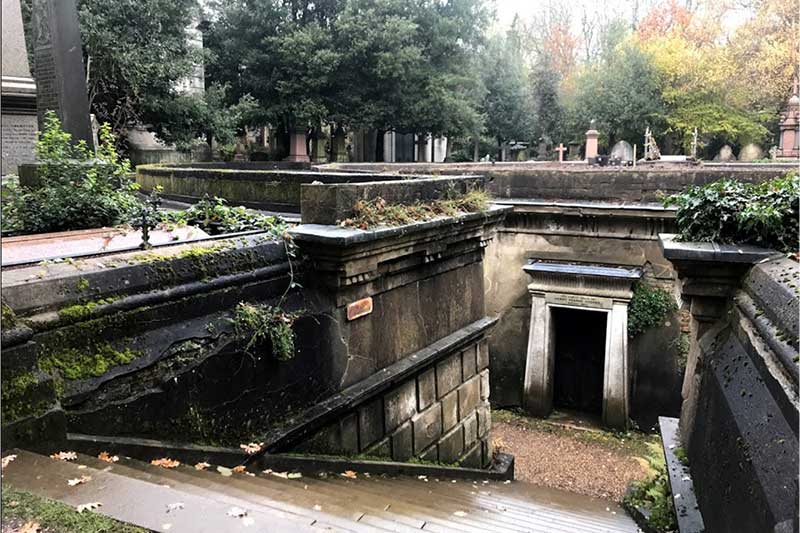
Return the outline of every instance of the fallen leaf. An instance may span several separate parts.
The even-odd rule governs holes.
[[[357,477],[357,473],[351,470],[348,470],[341,474],[341,476],[353,479],[356,479]]]
[[[13,500],[8,503],[9,508],[10,507],[17,507],[19,504],[19,502],[15,500]]]
[[[246,516],[242,518],[242,524],[246,527],[247,527],[254,524],[255,520],[251,517]]]
[[[261,451],[264,445],[263,441],[262,443],[256,443],[240,444],[240,448],[244,450],[248,455],[252,455],[257,453]]]
[[[93,479],[89,476],[84,475],[79,478],[77,478],[69,479],[67,482],[69,486],[76,486],[80,484],[84,484]]]
[[[270,471],[271,475],[282,478],[287,479],[288,479],[288,473],[286,472],[278,472]]]
[[[90,502],[92,503],[81,504],[77,506],[77,510],[80,514],[81,513],[85,511],[92,511],[102,506],[102,503],[98,502]]]
[[[200,462],[196,464],[195,463],[194,468],[197,470],[204,470],[210,467],[211,466],[209,463],[205,462]]]
[[[453,514],[456,516],[460,517],[464,517],[468,514],[466,512],[462,511],[455,511]]]
[[[321,506],[317,504],[318,505],[314,505],[313,508],[314,511],[321,511],[322,509],[322,507]]]
[[[106,462],[113,463],[119,461],[119,457],[115,455],[111,456],[108,452],[104,451],[98,455],[98,459],[99,459]]]
[[[239,465],[233,468],[232,467],[232,472],[237,473],[243,473],[246,471],[246,467],[243,465]]]
[[[427,480],[427,476],[425,475],[419,475],[417,478],[417,479],[422,480]]]
[[[77,456],[76,452],[72,451],[63,451],[50,455],[50,457],[57,460],[70,461],[76,460]]]
[[[87,466],[85,465],[79,465],[78,464],[77,469],[82,470],[87,468]]]
[[[167,504],[167,513],[168,513],[172,511],[181,510],[184,508],[184,503],[180,502],[175,503]]]
[[[247,511],[241,508],[237,507],[233,507],[227,511],[227,515],[230,516],[238,518],[247,516]]]
[[[289,478],[287,479],[298,479],[302,478],[302,474],[300,473],[289,473],[287,477]]]
[[[168,458],[163,458],[159,459],[150,460],[152,465],[157,466],[164,468],[170,469],[175,468],[180,465],[179,461]]]
[[[37,522],[29,521],[22,525],[20,529],[16,530],[19,533],[39,533],[41,530],[41,525]]]
[[[221,466],[217,466],[217,471],[223,476],[228,477],[232,475],[232,470],[228,468]]]
[[[2,458],[2,469],[5,469],[8,465],[9,464],[17,458],[17,455],[12,454],[6,456]]]

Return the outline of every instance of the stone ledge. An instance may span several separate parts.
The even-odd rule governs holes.
[[[671,261],[686,261],[751,264],[768,259],[780,254],[776,251],[746,244],[739,245],[731,244],[721,244],[710,242],[691,242],[679,241],[676,234],[661,234],[658,239],[665,258]]]
[[[694,486],[689,467],[680,462],[675,453],[680,444],[678,436],[678,419],[666,417],[659,417],[659,423],[662,445],[665,456],[670,486],[672,490],[673,501],[680,533],[703,533],[705,528],[702,515],[698,507]]]

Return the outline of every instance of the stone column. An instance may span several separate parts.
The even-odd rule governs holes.
[[[307,150],[306,141],[306,134],[305,129],[301,129],[293,129],[290,133],[290,139],[289,154],[285,161],[298,162],[309,162],[310,160]]]
[[[596,129],[592,128],[586,132],[586,151],[585,156],[587,160],[590,160],[598,155],[598,141],[599,133]]]
[[[629,402],[629,363],[627,345],[627,322],[628,306],[627,302],[614,301],[607,318],[606,351],[604,366],[603,422],[606,426],[625,430],[628,424]]]
[[[553,397],[552,388],[554,367],[553,363],[552,340],[550,318],[550,312],[547,306],[544,293],[531,291],[532,300],[528,344],[525,369],[523,397],[523,407],[529,414],[545,417],[551,413]]]

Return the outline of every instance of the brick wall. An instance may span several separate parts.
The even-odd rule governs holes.
[[[410,378],[391,389],[356,405],[336,422],[327,426],[293,449],[302,453],[377,457],[399,461],[415,458],[426,461],[453,464],[476,468],[487,466],[491,462],[492,454],[490,437],[491,417],[489,402],[489,366],[488,343],[483,339],[421,368]]]

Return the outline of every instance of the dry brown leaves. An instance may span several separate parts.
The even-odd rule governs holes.
[[[37,522],[29,521],[24,524],[19,528],[15,530],[15,533],[39,533],[41,530],[41,525]]]
[[[159,459],[153,459],[150,463],[155,466],[158,466],[164,468],[170,469],[178,467],[181,463],[179,461],[168,458],[161,458]]]
[[[264,443],[251,443],[245,444],[240,444],[240,448],[244,450],[247,455],[253,455],[259,452],[263,449]]]
[[[69,479],[67,482],[69,486],[75,486],[89,482],[92,478],[89,476],[84,475],[79,478],[77,478]]]
[[[2,458],[2,462],[1,466],[3,470],[4,469],[13,461],[17,458],[17,455],[12,454],[6,456]]]
[[[232,472],[240,474],[246,472],[246,467],[243,465],[239,465],[237,466],[232,468]]]
[[[119,461],[119,457],[115,455],[111,456],[108,452],[104,451],[97,456],[97,458],[105,462],[113,463]]]
[[[204,470],[208,469],[211,465],[209,463],[205,462],[200,462],[196,464],[195,463],[194,468],[197,470]]]
[[[357,473],[351,470],[348,470],[341,474],[339,474],[343,477],[354,479],[358,478],[357,477]]]
[[[50,455],[51,458],[58,460],[69,461],[73,461],[77,459],[77,454],[73,451],[63,451]]]

